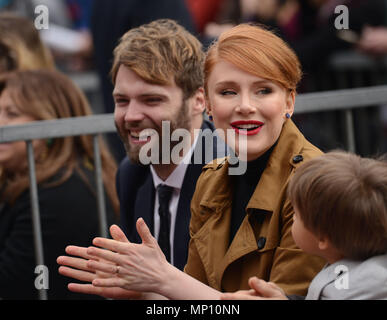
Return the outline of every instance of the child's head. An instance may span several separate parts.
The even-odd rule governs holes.
[[[387,252],[387,162],[379,160],[365,158],[345,152],[335,151],[309,161],[302,165],[296,172],[289,184],[288,191],[289,197],[297,213],[296,219],[300,219],[304,227],[314,235],[317,240],[326,239],[345,258],[362,260],[372,256]],[[303,244],[296,243],[303,249]]]

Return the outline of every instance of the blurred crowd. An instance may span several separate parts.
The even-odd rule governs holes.
[[[128,30],[160,18],[169,18],[175,20],[198,38],[206,49],[224,31],[243,22],[262,24],[273,30],[291,46],[300,59],[304,75],[298,93],[387,84],[387,0],[84,0],[0,0],[0,125],[20,124],[34,121],[91,115],[96,109],[89,105],[86,96],[70,79],[69,75],[91,73],[98,79],[99,86],[94,90],[100,94],[103,113],[114,112],[113,87],[110,77],[114,49],[122,35]],[[35,149],[43,224],[49,232],[43,236],[48,239],[51,268],[55,268],[55,259],[67,242],[87,245],[98,232],[98,222],[96,216],[94,181],[93,175],[94,159],[90,137],[67,137],[36,142]],[[30,225],[27,168],[25,142],[11,144],[2,144],[0,176],[0,231],[0,289],[9,288],[16,283],[26,281],[20,274],[28,278],[34,275],[24,270],[34,264]],[[354,125],[367,130],[356,130],[357,153],[366,156],[387,151],[387,106],[377,106],[354,111]],[[342,118],[339,112],[294,116],[294,120],[308,139],[324,151],[342,147]],[[101,139],[103,179],[107,195],[109,224],[117,220],[118,205],[115,193],[114,178],[117,168],[116,163],[125,157],[125,151],[116,133],[107,136],[109,148]],[[361,57],[368,67],[355,76],[350,75],[345,84],[337,79],[338,71],[332,67],[332,59],[343,52],[349,57]],[[51,283],[58,288],[55,298],[70,298],[63,279],[52,275]],[[48,19],[48,28],[36,28],[37,18]],[[0,296],[15,297],[21,292],[0,291]],[[61,207],[55,222],[47,213]],[[358,65],[351,64],[349,72],[359,71]],[[75,220],[81,227],[75,232],[72,228]],[[34,289],[25,292],[26,297],[34,296]],[[48,12],[35,10],[42,5],[48,8]],[[322,86],[322,76],[331,72]],[[378,73],[378,82],[369,75]],[[90,216],[81,217],[83,212],[89,212]],[[87,201],[72,201],[81,197]],[[366,122],[365,126],[358,125],[361,121]],[[11,266],[20,266],[20,270]]]
[[[130,28],[162,17],[173,18],[197,36],[206,46],[223,31],[237,24],[244,22],[261,23],[273,29],[293,47],[301,61],[305,73],[310,74],[321,68],[331,55],[342,50],[353,49],[372,57],[380,57],[387,53],[387,4],[385,0],[199,0],[131,1],[115,0],[111,1],[95,0],[2,0],[0,4],[0,10],[12,11],[34,20],[38,14],[35,9],[39,4],[48,7],[50,27],[55,36],[47,36],[47,30],[43,30],[43,39],[53,50],[57,61],[63,68],[71,70],[85,70],[99,67],[101,63],[99,59],[104,49],[110,53],[121,35]],[[338,29],[336,22],[342,22],[343,29]],[[344,5],[349,11],[337,10]]]

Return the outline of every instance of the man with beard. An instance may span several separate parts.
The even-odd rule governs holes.
[[[200,42],[182,27],[173,21],[164,19],[132,29],[124,35],[114,52],[114,60],[111,74],[114,85],[113,97],[115,102],[115,110],[114,114],[117,131],[125,146],[128,156],[120,165],[117,175],[117,189],[120,202],[121,218],[121,225],[130,241],[141,243],[135,227],[138,217],[143,218],[160,243],[162,237],[167,237],[168,244],[162,249],[171,263],[182,270],[187,258],[189,237],[190,203],[207,152],[212,152],[213,156],[218,155],[214,151],[215,143],[208,148],[208,144],[202,143],[203,135],[195,135],[195,130],[215,130],[210,122],[203,120],[203,112],[205,108],[202,68],[204,57]],[[190,136],[183,141],[189,141],[188,151],[180,155],[185,160],[174,164],[170,156],[172,148],[178,143],[170,140],[170,135],[176,129],[186,129]],[[169,218],[166,227],[159,213],[159,191],[160,185],[171,187],[171,196],[169,204]],[[158,143],[159,153],[152,165],[145,165],[141,155],[141,148],[152,142]],[[194,153],[201,152],[203,162],[193,163]],[[166,124],[169,130],[164,130]],[[188,165],[187,160],[192,160]]]

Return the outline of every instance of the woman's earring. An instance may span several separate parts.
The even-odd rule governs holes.
[[[209,121],[213,122],[213,116],[211,115],[209,115]]]
[[[288,113],[285,114],[287,115],[285,115],[287,119],[288,119],[292,116]]]

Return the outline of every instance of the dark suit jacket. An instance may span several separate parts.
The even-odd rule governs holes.
[[[132,242],[141,243],[141,240],[137,233],[135,224],[138,218],[142,217],[150,229],[153,234],[154,226],[154,206],[155,190],[152,176],[149,166],[138,165],[130,163],[128,159],[124,159],[121,163],[117,175],[117,190],[120,202],[121,225],[128,238]],[[200,174],[205,163],[205,155],[212,150],[214,158],[217,154],[216,151],[218,146],[224,152],[226,149],[224,143],[219,140],[219,145],[216,138],[213,145],[208,145],[198,143],[196,146],[184,178],[178,205],[175,228],[174,245],[174,265],[183,271],[187,258],[189,238],[190,204],[196,186],[196,182]],[[211,122],[203,121],[202,130],[215,130]],[[202,152],[202,158],[200,164],[193,163],[196,152]],[[198,138],[204,140],[203,135]]]
[[[65,247],[70,244],[88,247],[93,238],[99,235],[99,224],[97,212],[97,204],[95,193],[85,182],[75,170],[70,178],[58,186],[48,187],[38,186],[39,205],[44,255],[44,263],[48,268],[49,278],[47,294],[49,299],[97,299],[99,297],[72,293],[67,288],[67,284],[74,281],[61,275],[58,272],[57,256],[65,254]],[[25,190],[13,206],[5,205],[0,210],[0,299],[26,299],[30,300],[38,298],[38,292],[35,288],[34,283],[39,274],[34,273],[36,265],[35,259],[29,190]],[[109,225],[114,222],[113,213],[107,197],[106,199],[108,220]],[[89,183],[93,185],[93,172],[85,170],[83,171],[88,177]]]

